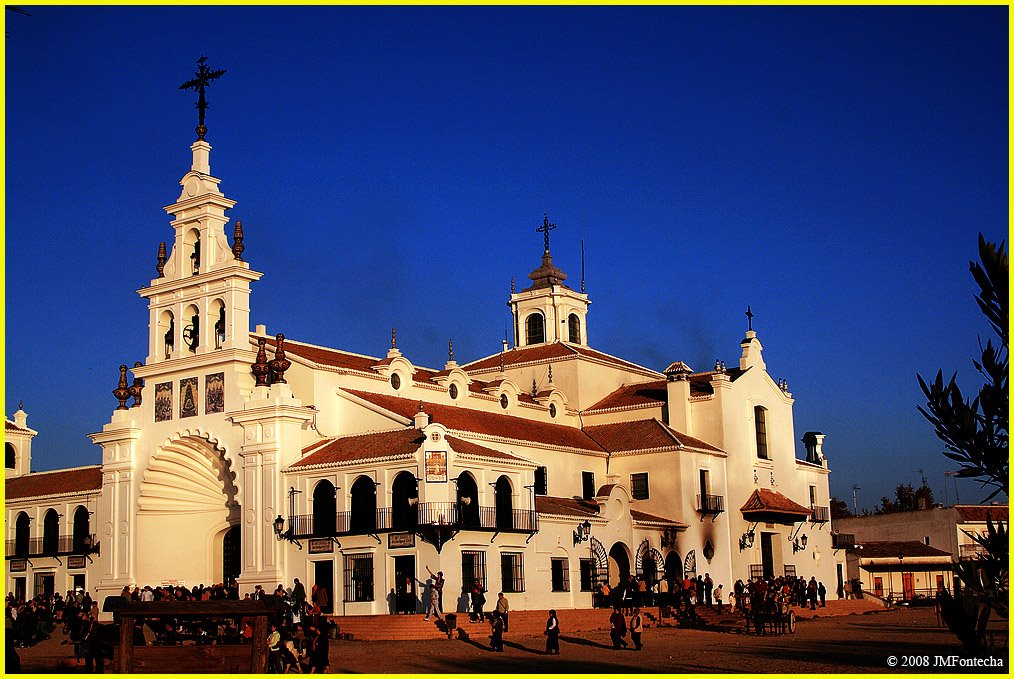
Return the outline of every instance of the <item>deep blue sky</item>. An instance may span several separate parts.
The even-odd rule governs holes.
[[[254,287],[252,321],[301,340],[382,356],[396,324],[402,351],[417,365],[440,366],[450,337],[459,363],[499,350],[511,276],[521,282],[539,262],[543,211],[560,227],[553,234],[554,261],[580,283],[580,240],[585,238],[591,345],[659,370],[676,358],[705,370],[718,358],[735,365],[750,303],[772,377],[787,379],[795,398],[795,432],[824,431],[833,493],[872,507],[899,482],[919,484],[920,467],[941,501],[945,470],[955,468],[920,414],[916,372],[957,371],[966,388],[977,385],[970,359],[986,326],[974,303],[969,267],[979,230],[995,241],[1006,237],[1008,221],[1008,8],[272,8],[36,7],[29,17],[7,13],[6,246],[6,414],[23,398],[34,429],[36,470],[99,462],[99,449],[85,437],[109,419],[118,365],[145,358],[147,310],[135,291],[154,277],[157,244],[173,236],[162,207],[176,200],[194,136],[196,94],[178,91],[202,53],[228,73],[209,88],[211,164],[246,231],[245,259],[266,276]],[[986,494],[969,481],[958,485],[961,501],[978,501]]]

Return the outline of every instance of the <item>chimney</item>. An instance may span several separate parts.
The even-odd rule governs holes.
[[[820,432],[806,432],[802,439],[806,448],[806,461],[815,464],[821,464],[825,461],[822,451],[822,445],[825,435]]]
[[[14,423],[20,428],[25,429],[27,428],[27,413],[23,409],[23,404],[19,401],[19,409],[14,413],[13,418]]]
[[[418,412],[414,416],[414,427],[421,430],[429,424],[429,415],[424,411],[422,402],[420,402]]]

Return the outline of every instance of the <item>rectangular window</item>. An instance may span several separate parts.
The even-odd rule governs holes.
[[[792,578],[796,577],[796,566],[792,564],[784,564],[784,576]]]
[[[373,554],[344,555],[344,601],[349,602],[369,602],[374,601],[374,577]]]
[[[630,481],[631,493],[634,500],[644,500],[649,499],[648,473],[637,473],[631,474]]]
[[[501,553],[501,576],[502,588],[504,592],[511,592],[515,593],[524,591],[523,553]]]
[[[463,587],[471,588],[477,578],[483,589],[486,589],[486,555],[484,551],[462,551],[462,581]]]
[[[760,406],[754,407],[755,421],[755,425],[757,449],[757,456],[761,459],[769,459],[766,434],[766,410]]]
[[[811,485],[809,488],[809,493],[810,503],[811,509],[817,505],[817,490],[816,486]]]
[[[551,558],[551,583],[552,591],[557,592],[565,592],[570,591],[569,574],[569,563],[567,558]]]
[[[548,494],[548,489],[547,468],[543,466],[535,468],[534,494],[544,496]]]
[[[585,499],[593,499],[596,493],[594,472],[588,471],[582,471],[582,480],[583,492],[582,497]]]
[[[597,580],[597,572],[595,560],[583,558],[579,560],[580,574],[580,588],[582,592],[593,591]]]

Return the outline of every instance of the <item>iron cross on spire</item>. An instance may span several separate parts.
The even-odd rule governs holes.
[[[748,330],[752,330],[752,319],[754,315],[751,310],[750,305],[748,305],[748,309],[745,313],[748,319]]]
[[[557,224],[548,222],[548,214],[544,212],[544,221],[542,225],[535,230],[544,233],[544,248],[546,253],[550,253],[550,241],[549,232],[557,227]]]
[[[182,84],[178,89],[183,90],[192,90],[199,93],[199,98],[196,104],[199,114],[199,123],[195,130],[198,135],[198,140],[203,140],[207,130],[205,123],[205,115],[208,105],[205,96],[205,90],[212,82],[227,72],[223,69],[213,70],[206,66],[207,57],[202,55],[197,61],[198,67],[194,78]]]

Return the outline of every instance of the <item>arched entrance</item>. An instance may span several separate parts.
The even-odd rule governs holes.
[[[75,511],[73,517],[72,548],[75,553],[80,553],[85,551],[90,533],[89,518],[88,510],[83,506],[78,506]]]
[[[479,528],[479,509],[477,484],[473,476],[467,472],[462,472],[457,479],[457,501],[460,514],[460,522],[463,528]]]
[[[337,515],[336,506],[336,490],[334,485],[326,480],[322,480],[314,487],[312,502],[313,521],[312,532],[313,536],[335,536]]]
[[[675,551],[670,551],[665,558],[665,579],[670,582],[682,581],[683,577],[683,562],[679,554]]]
[[[609,585],[614,586],[622,582],[626,582],[631,574],[629,550],[624,544],[618,542],[613,545],[609,552]]]
[[[207,435],[187,434],[173,439],[161,446],[151,457],[141,479],[133,540],[137,567],[136,576],[138,583],[157,583],[167,580],[183,581],[189,586],[202,583],[211,584],[220,582],[226,570],[226,559],[234,559],[228,570],[238,572],[239,566],[234,562],[239,555],[237,534],[227,538],[231,528],[240,525],[240,508],[235,477],[225,450]]]
[[[507,476],[500,476],[495,485],[495,528],[509,530],[514,528],[513,506],[512,497],[513,493],[510,481]]]
[[[392,529],[396,531],[414,531],[418,523],[417,509],[418,499],[418,483],[414,474],[404,471],[396,476],[392,485]]]

